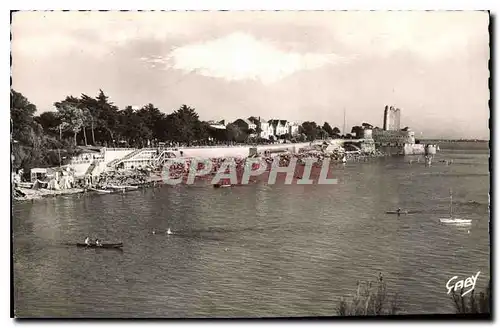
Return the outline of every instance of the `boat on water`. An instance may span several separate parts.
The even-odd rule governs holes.
[[[450,213],[448,218],[440,218],[440,223],[455,224],[466,225],[471,224],[472,220],[470,219],[465,219],[453,218],[453,211],[452,213],[453,206],[452,208],[453,201],[452,192],[450,188]]]
[[[231,187],[231,185],[229,184],[214,184],[213,187],[216,188],[222,188]]]
[[[445,218],[441,218],[440,221],[441,223],[445,223],[462,224],[471,224],[472,220],[470,219],[463,219]]]
[[[411,212],[407,211],[403,211],[403,210],[401,211],[386,211],[386,214],[408,214]]]
[[[103,244],[99,245],[93,244],[77,243],[76,245],[77,247],[94,248],[121,248],[123,247],[123,243],[113,243]]]

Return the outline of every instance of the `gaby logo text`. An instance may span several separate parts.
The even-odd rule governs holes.
[[[460,296],[464,296],[474,290],[480,271],[478,271],[477,274],[462,280],[458,280],[459,277],[457,276],[452,277],[447,283],[446,285],[448,292],[447,294],[449,294],[453,291],[462,290],[466,289],[470,287],[471,288],[466,291]]]

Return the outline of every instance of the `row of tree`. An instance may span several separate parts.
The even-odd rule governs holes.
[[[208,122],[201,121],[195,109],[185,105],[169,114],[165,114],[152,104],[148,104],[139,109],[134,109],[130,106],[121,109],[112,103],[101,89],[95,98],[84,94],[79,97],[68,96],[63,100],[54,103],[55,111],[48,111],[36,116],[36,106],[20,93],[11,89],[11,115],[14,163],[14,168],[58,165],[65,157],[69,158],[78,152],[77,145],[91,145],[113,147],[125,146],[132,147],[143,147],[165,141],[189,145],[219,142],[264,142],[257,137],[261,131],[259,127],[255,130],[248,130],[236,121],[229,124],[222,130],[213,129]],[[297,141],[344,137],[348,137],[352,135],[341,136],[338,127],[333,128],[326,122],[321,126],[314,122],[307,121],[300,125],[298,136],[284,135],[279,138]],[[351,132],[356,132],[356,126]],[[256,120],[255,116],[250,118]]]

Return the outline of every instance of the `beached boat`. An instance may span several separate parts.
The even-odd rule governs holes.
[[[109,187],[109,188],[117,190],[135,190],[139,188],[138,186],[125,185],[125,186],[112,185],[110,186]]]
[[[114,189],[123,189],[127,188],[125,186],[111,185],[110,184],[109,188]]]
[[[125,186],[126,190],[136,190],[140,187],[138,186],[136,186],[128,185],[129,186]]]
[[[84,243],[77,243],[76,245],[77,247],[94,248],[121,248],[123,247],[123,243],[115,243],[103,244],[99,245],[93,244],[88,245]]]
[[[89,188],[89,190],[94,191],[100,193],[104,193],[106,194],[114,192],[112,190],[100,189],[93,188]]]

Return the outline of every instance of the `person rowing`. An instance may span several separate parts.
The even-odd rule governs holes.
[[[84,243],[87,245],[90,245],[90,238],[87,236]]]
[[[170,228],[168,228],[167,233],[169,235],[173,234],[172,233]]]
[[[397,212],[398,216],[401,214],[401,208],[398,208],[396,212]]]
[[[95,245],[98,246],[102,246],[101,242],[97,239],[95,239]]]

